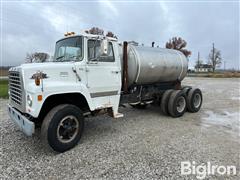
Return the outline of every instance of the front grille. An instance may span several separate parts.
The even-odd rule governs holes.
[[[11,101],[20,106],[22,106],[23,93],[22,92],[22,86],[20,74],[18,71],[10,71],[9,74],[9,83],[10,99]]]

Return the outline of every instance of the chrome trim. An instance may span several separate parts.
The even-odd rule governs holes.
[[[8,83],[9,89],[9,97],[11,105],[12,105],[16,108],[22,112],[25,112],[25,93],[23,87],[23,82],[21,72],[16,70],[10,70],[9,73],[9,85]]]
[[[32,135],[35,131],[35,124],[33,122],[29,120],[23,115],[15,109],[10,105],[8,103],[8,113],[12,121],[19,127],[22,132],[28,136],[32,136]]]
[[[93,98],[107,96],[117,95],[118,93],[118,91],[108,91],[104,92],[100,92],[94,93],[90,93],[91,98]]]

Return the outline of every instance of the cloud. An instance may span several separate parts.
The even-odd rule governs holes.
[[[119,14],[118,10],[110,0],[105,0],[103,1],[99,0],[99,3],[108,8],[105,10],[105,11],[107,15],[112,14],[112,12],[114,16],[118,16]]]
[[[70,2],[66,3],[60,2],[53,2],[49,3],[45,2],[29,2],[3,3],[3,17],[2,21],[3,25],[3,65],[17,65],[24,61],[25,56],[27,52],[44,51],[53,53],[55,42],[62,37],[66,31],[74,31],[78,33],[82,29],[88,29],[94,26],[102,28],[106,31],[112,31],[118,36],[120,40],[134,40],[149,46],[153,40],[159,47],[164,47],[166,42],[173,36],[179,36],[187,41],[188,47],[193,53],[190,59],[190,66],[194,65],[197,57],[198,50],[202,58],[206,61],[213,42],[215,43],[215,47],[221,50],[224,61],[227,61],[227,67],[239,67],[239,7],[237,3],[231,2],[180,2],[182,3],[164,1],[158,2],[116,2],[108,0],[109,1],[87,2]]]
[[[169,3],[167,3],[163,1],[159,2],[160,7],[162,11],[162,14],[166,22],[166,27],[165,31],[166,35],[170,35],[179,34],[181,31],[181,19],[177,12],[179,12]]]
[[[58,31],[62,32],[62,29],[66,27],[67,23],[66,25],[67,20],[66,15],[65,17],[62,13],[58,13],[54,11],[56,10],[52,8],[48,6],[49,7],[44,7],[41,13],[41,14],[46,20],[50,22],[50,24],[54,27],[56,31]]]
[[[43,18],[50,23],[52,27],[54,27],[56,32],[62,33],[66,31],[70,31],[79,30],[80,26],[84,26],[85,23],[83,19],[80,15],[73,12],[74,11],[69,11],[70,9],[63,8],[62,6],[61,6],[57,8],[54,6],[46,6],[42,8],[41,13],[40,13]]]

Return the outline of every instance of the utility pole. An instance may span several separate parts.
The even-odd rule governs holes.
[[[212,56],[212,60],[213,72],[215,71],[215,65],[216,67],[215,63],[214,54],[215,54],[214,50],[215,52],[214,44],[213,42]]]
[[[200,65],[200,53],[198,52],[197,67],[197,71],[199,71]]]
[[[226,61],[224,61],[224,72],[226,69]]]
[[[213,51],[212,57],[212,61],[214,61],[214,53],[215,49],[214,46],[214,42],[213,44],[213,48],[212,53]]]

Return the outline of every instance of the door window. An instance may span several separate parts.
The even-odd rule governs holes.
[[[114,57],[113,46],[111,42],[108,43],[108,54],[105,56],[101,56],[100,53],[100,44],[101,46],[100,40],[88,40],[88,60],[91,61],[108,62],[113,62],[115,61]]]

